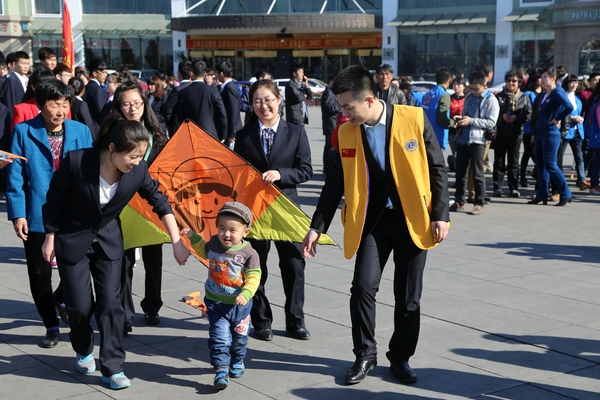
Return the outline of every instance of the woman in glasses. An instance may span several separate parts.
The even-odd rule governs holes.
[[[147,99],[138,83],[134,81],[124,81],[116,90],[113,101],[113,108],[110,115],[115,118],[121,118],[142,123],[150,135],[150,143],[143,159],[150,165],[158,155],[167,142],[167,137],[165,133],[160,127],[158,120]],[[142,256],[145,272],[145,294],[141,304],[146,323],[150,325],[156,325],[160,323],[159,311],[163,303],[161,297],[162,273],[162,244],[145,246],[141,248]],[[132,294],[133,265],[135,264],[135,248],[125,250],[126,284],[124,288],[123,303],[125,310],[125,334],[132,332],[133,322],[135,311]]]
[[[262,79],[252,84],[249,93],[249,98],[253,111],[244,128],[236,133],[234,151],[260,171],[265,185],[274,185],[299,206],[300,200],[295,186],[308,180],[312,177],[311,155],[308,137],[303,127],[283,120],[279,114],[281,99],[278,87],[272,80]],[[303,310],[304,298],[304,277],[305,261],[301,252],[301,244],[276,241],[274,243],[279,255],[279,265],[286,299],[285,306],[286,330],[291,337],[302,340],[308,340],[310,335],[305,326]],[[273,339],[272,325],[273,315],[265,290],[265,284],[268,277],[267,258],[271,245],[271,241],[249,239],[253,247],[259,254],[262,274],[260,284],[255,295],[251,316],[254,331],[254,335],[257,339],[269,341]]]
[[[494,167],[493,172],[494,190],[493,195],[501,198],[505,172],[508,176],[508,185],[511,197],[519,197],[518,185],[519,173],[519,156],[520,148],[523,138],[523,128],[525,123],[531,119],[532,109],[529,97],[519,90],[522,82],[522,77],[515,68],[505,73],[505,87],[497,96],[500,108],[500,113],[497,124],[497,140],[493,143],[494,153]],[[508,164],[505,163],[508,157]]]

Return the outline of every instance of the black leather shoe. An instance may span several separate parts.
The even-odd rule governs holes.
[[[377,359],[363,360],[357,359],[352,367],[347,371],[345,380],[349,384],[356,384],[364,380],[368,373],[377,365]]]
[[[565,199],[561,198],[560,201],[554,206],[565,206],[569,203],[573,202],[573,196],[570,197]]]
[[[55,347],[58,343],[60,339],[59,336],[59,331],[57,330],[53,330],[51,331],[47,331],[46,336],[42,339],[41,346],[45,348],[51,348]]]
[[[290,336],[296,339],[303,340],[309,340],[310,336],[310,335],[309,331],[305,328],[300,328],[295,330],[293,329],[286,329],[286,330]]]
[[[401,383],[406,383],[408,384],[417,382],[417,377],[416,373],[412,370],[407,361],[403,361],[396,363],[391,363],[390,367],[393,373],[394,373]]]
[[[150,325],[156,325],[160,324],[160,317],[158,313],[145,312],[145,317],[144,317],[147,324]]]
[[[61,319],[68,327],[69,325],[69,318],[66,309],[66,307],[57,302],[55,302],[55,305]]]
[[[127,334],[132,332],[133,324],[132,326],[132,321],[128,320],[126,320],[124,326],[124,334],[127,335]]]
[[[260,340],[267,341],[272,341],[273,339],[273,334],[271,329],[267,328],[265,329],[254,329],[254,334],[255,338]]]

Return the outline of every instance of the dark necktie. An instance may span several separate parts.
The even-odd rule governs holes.
[[[262,131],[262,137],[264,145],[265,153],[265,155],[268,159],[270,155],[273,144],[274,136],[275,132],[270,128],[263,128]]]

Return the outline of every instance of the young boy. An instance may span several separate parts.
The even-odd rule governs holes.
[[[229,377],[238,378],[244,375],[244,360],[250,324],[250,312],[252,308],[252,298],[260,284],[261,272],[258,254],[244,238],[248,235],[252,221],[252,211],[240,202],[228,202],[219,210],[217,219],[218,233],[206,242],[192,230],[183,229],[180,235],[188,235],[198,255],[209,260],[209,276],[205,284],[205,300],[210,327],[208,344],[210,351],[211,363],[215,369],[214,387],[218,390],[226,389],[229,383]]]

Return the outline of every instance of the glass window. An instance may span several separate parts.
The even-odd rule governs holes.
[[[450,5],[448,0],[400,0],[399,3],[399,9],[407,9],[430,8],[436,8],[449,7]],[[496,0],[454,0],[450,3],[452,7],[468,7],[479,6],[496,5]]]
[[[61,10],[62,0],[35,0],[34,3],[35,11],[34,9],[34,14],[60,14]]]
[[[156,14],[171,15],[171,2],[163,0],[105,0],[101,1],[95,0],[82,0],[82,9],[84,14]]]
[[[554,31],[548,28],[540,26],[522,25],[515,25],[513,37],[514,44],[513,51],[513,64],[523,66],[528,69],[537,67],[544,68],[552,66],[554,62]]]
[[[434,80],[436,71],[441,67],[447,67],[456,75],[464,74],[468,75],[476,64],[483,61],[494,64],[494,45],[495,35],[484,33],[464,33],[429,35],[420,35],[415,33],[399,32],[399,67],[396,75],[400,76],[407,75],[413,76],[414,80]]]
[[[221,7],[222,0],[208,0],[187,13],[190,15],[215,15],[220,11],[219,15],[242,14],[266,14],[272,4],[272,0],[250,0],[228,1]],[[199,0],[186,0],[186,8],[190,8],[197,4]],[[273,8],[272,13],[275,13],[277,9],[277,5]]]
[[[324,12],[361,12],[360,7],[365,11],[373,13],[381,12],[382,8],[382,0],[357,0],[358,7],[353,1],[343,0],[327,0],[324,10],[323,7],[325,0],[290,0],[290,12],[307,13],[318,13],[323,9]]]
[[[587,42],[582,48],[579,57],[579,75],[590,74],[593,72],[600,72],[600,40],[594,39]]]

